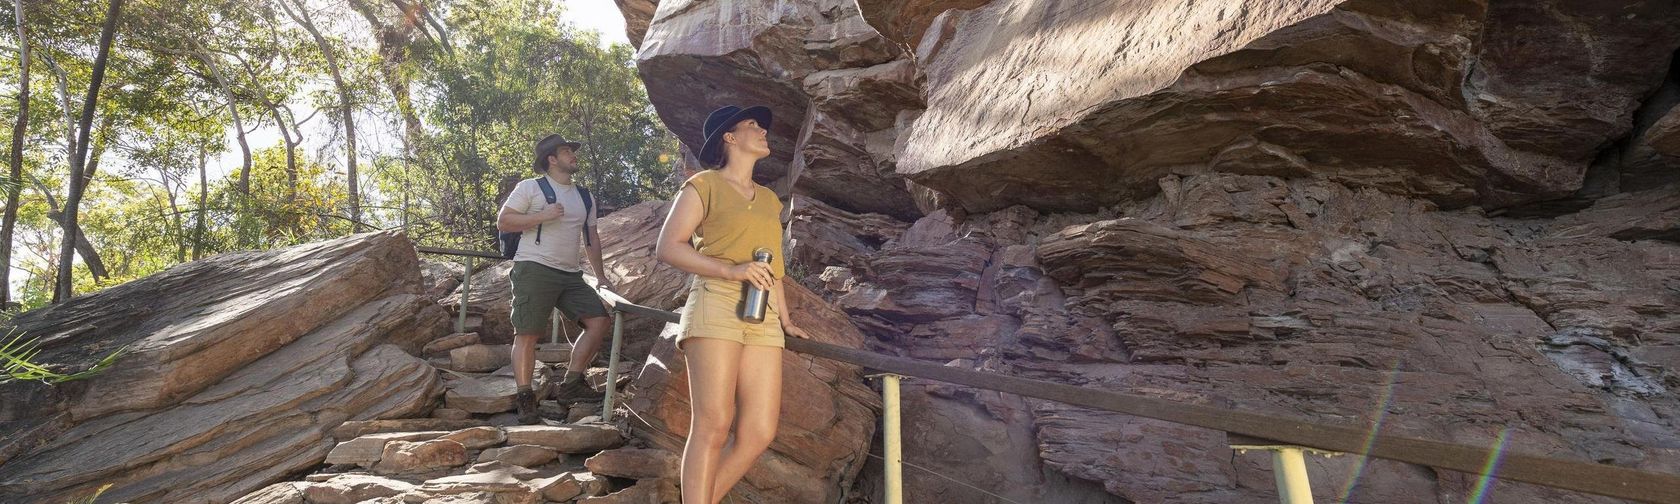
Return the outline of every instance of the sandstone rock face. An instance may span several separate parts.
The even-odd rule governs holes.
[[[783,397],[781,421],[775,441],[732,494],[750,501],[777,502],[833,502],[862,469],[878,417],[879,398],[865,386],[857,367],[785,352],[783,363]],[[685,361],[674,342],[677,326],[671,323],[654,348],[648,362],[629,389],[628,406],[639,414],[633,422],[648,424],[633,431],[655,447],[671,453],[681,453],[690,419]],[[795,322],[820,342],[859,348],[866,339],[844,316],[798,283],[787,282],[785,291]]]
[[[950,194],[969,210],[989,211],[1020,202],[1044,209],[1089,210],[1153,191],[1153,181],[1164,174],[1209,171],[1321,176],[1452,205],[1476,203],[1498,206],[1564,195],[1579,188],[1586,167],[1610,140],[1625,134],[1640,101],[1657,88],[1680,37],[1674,6],[1658,2],[1586,7],[1559,2],[1491,3],[1464,1],[1412,2],[1402,8],[1362,1],[1210,2],[1187,8],[1167,4],[1145,7],[1116,2],[1032,2],[993,1],[980,8],[948,13],[946,32],[935,29],[918,41],[928,109],[903,131],[896,155],[900,172],[921,183]],[[1581,46],[1619,48],[1611,56],[1573,50]],[[1122,30],[1079,29],[1081,25],[1124,26]]]
[[[664,123],[691,149],[701,145],[702,123],[709,111],[726,104],[769,106],[775,114],[771,138],[772,156],[759,164],[754,178],[767,185],[797,171],[797,189],[851,212],[881,213],[907,219],[920,214],[904,179],[896,173],[893,148],[896,136],[893,132],[900,112],[922,108],[917,73],[898,46],[874,32],[850,1],[786,2],[757,0],[742,2],[660,2],[637,54],[639,72]],[[640,28],[636,14],[626,14],[632,32]]]
[[[761,182],[797,173],[793,231],[798,274],[847,313],[872,350],[987,371],[1474,444],[1486,444],[1508,431],[1512,450],[1676,473],[1676,364],[1680,242],[1680,73],[1670,68],[1680,44],[1680,7],[1671,2],[1236,0],[1191,3],[1003,0],[858,0],[856,7],[816,2],[666,1],[645,18],[645,4],[624,8],[633,32],[648,18],[637,61],[662,119],[692,147],[705,112],[722,103],[769,104],[779,115]],[[1234,455],[1222,433],[957,388],[914,384],[904,394],[917,406],[906,433],[906,458],[1022,502],[1260,502],[1276,498],[1264,455]],[[1476,482],[1467,475],[1342,456],[1309,463],[1320,500],[1364,503],[1467,499]],[[655,349],[630,405],[656,425],[653,444],[672,450],[684,425],[680,359],[673,348]],[[973,489],[927,477],[909,480],[909,494],[931,502],[985,502]],[[1537,486],[1498,483],[1492,500],[1508,502],[1598,502]],[[760,467],[786,468],[777,449]]]
[[[882,214],[857,214],[833,207],[817,199],[796,195],[792,200],[793,218],[789,226],[798,243],[792,251],[792,275],[808,285],[815,285],[824,267],[833,266],[857,267],[862,265],[862,260],[876,252],[885,244],[901,235],[908,228],[908,224]]]
[[[122,346],[129,350],[111,369],[86,381],[52,388],[13,382],[0,385],[0,430],[10,433],[0,444],[0,501],[67,498],[112,483],[104,499],[141,502],[226,502],[261,488],[280,477],[320,463],[335,444],[328,433],[346,421],[425,415],[441,391],[435,370],[411,354],[445,328],[443,312],[421,295],[420,270],[412,243],[397,233],[373,233],[264,253],[224,254],[17,317],[16,329],[43,339],[42,362],[78,369]]]
[[[1408,436],[1484,444],[1511,428],[1511,449],[1665,471],[1676,468],[1672,415],[1680,406],[1674,398],[1673,311],[1680,303],[1668,286],[1680,284],[1673,233],[1680,193],[1671,187],[1607,198],[1587,210],[1548,222],[1491,218],[1472,212],[1444,212],[1427,202],[1325,182],[1286,181],[1275,177],[1206,175],[1163,179],[1160,195],[1118,216],[1038,217],[1021,238],[1020,216],[1001,211],[960,225],[937,250],[956,250],[965,239],[998,249],[988,265],[968,272],[979,278],[973,313],[952,313],[952,303],[901,304],[932,287],[893,269],[863,271],[849,296],[872,292],[897,305],[844,303],[885,345],[914,356],[982,369],[1191,402],[1365,426]],[[1274,498],[1264,455],[1239,456],[1234,466],[1223,433],[1033,401],[1012,401],[959,389],[919,407],[921,427],[906,431],[907,459],[953,470],[985,460],[1002,475],[984,482],[1038,477],[1035,465],[997,453],[963,451],[971,436],[951,436],[943,425],[1031,425],[1042,465],[1074,480],[1090,480],[1128,501],[1245,502]],[[1331,458],[1312,464],[1313,481],[1358,481],[1351,496],[1323,487],[1319,498],[1357,502],[1403,501],[1420,492],[1464,499],[1475,483],[1461,478],[1422,477],[1405,465],[1377,462],[1358,474],[1355,460]],[[1507,484],[1497,490],[1515,503],[1579,498],[1535,486]],[[879,257],[922,258],[916,268],[949,267],[954,261],[915,249],[885,249]],[[1005,483],[988,489],[1037,500],[1033,487]],[[926,495],[961,495],[959,486],[915,487]],[[967,301],[966,289],[941,295]]]

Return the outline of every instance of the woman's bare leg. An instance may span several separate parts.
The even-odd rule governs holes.
[[[682,502],[686,504],[709,504],[713,501],[711,491],[717,478],[721,452],[727,440],[736,409],[735,394],[737,378],[743,347],[740,343],[716,338],[694,338],[683,341],[683,349],[686,354],[692,412],[690,428],[682,457],[680,470]]]
[[[741,350],[738,365],[739,371],[736,389],[737,408],[736,431],[733,442],[723,450],[709,504],[718,504],[744,476],[774,439],[777,431],[782,395],[782,364],[783,348],[768,346],[746,346]]]

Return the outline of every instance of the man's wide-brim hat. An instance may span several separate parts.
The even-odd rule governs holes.
[[[712,111],[704,123],[703,130],[704,142],[697,156],[703,164],[714,166],[719,163],[722,152],[722,143],[723,135],[733,129],[736,124],[747,119],[755,119],[760,127],[770,129],[772,122],[772,113],[766,106],[755,106],[744,108],[734,106],[725,106]]]
[[[552,154],[559,146],[568,146],[574,151],[578,150],[582,144],[578,142],[569,140],[558,134],[551,134],[546,136],[537,142],[534,148],[534,159],[532,165],[532,170],[538,173],[542,173],[546,171],[546,157]]]

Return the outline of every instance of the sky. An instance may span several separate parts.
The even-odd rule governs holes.
[[[629,44],[622,15],[613,0],[563,0],[563,14],[558,22],[571,24],[584,30],[592,30],[601,33],[600,41],[603,45],[618,44]],[[400,132],[388,127],[375,115],[363,113],[356,117],[358,149],[362,154],[360,164],[368,165],[374,152],[399,152],[401,144]],[[343,150],[341,142],[333,142],[340,147],[323,153],[319,148],[339,132],[326,130],[330,122],[318,114],[302,126],[305,136],[302,147],[342,171]],[[242,162],[242,156],[234,130],[229,126],[226,148],[216,161],[211,163],[212,177],[221,177],[238,169]],[[281,138],[277,128],[266,126],[247,134],[247,141],[253,151],[280,144]],[[301,117],[308,114],[306,108],[298,108]],[[344,16],[353,21],[361,21],[354,16]],[[359,27],[347,26],[341,28],[351,30]],[[266,120],[266,116],[251,119]]]
[[[603,44],[619,43],[628,45],[629,43],[625,30],[624,20],[613,0],[572,0],[564,3],[566,12],[562,15],[563,22],[572,23],[581,28],[601,32]]]

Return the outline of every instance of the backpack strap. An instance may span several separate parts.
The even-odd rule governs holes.
[[[589,230],[591,227],[590,217],[592,216],[592,206],[593,204],[592,197],[588,189],[578,184],[576,188],[583,203],[584,209],[584,221],[583,230],[585,245],[593,245]]]
[[[557,200],[557,196],[555,190],[548,180],[546,176],[536,178],[537,183],[543,194],[548,205],[556,204]],[[536,234],[535,243],[540,244],[542,229],[542,225],[540,222]]]

